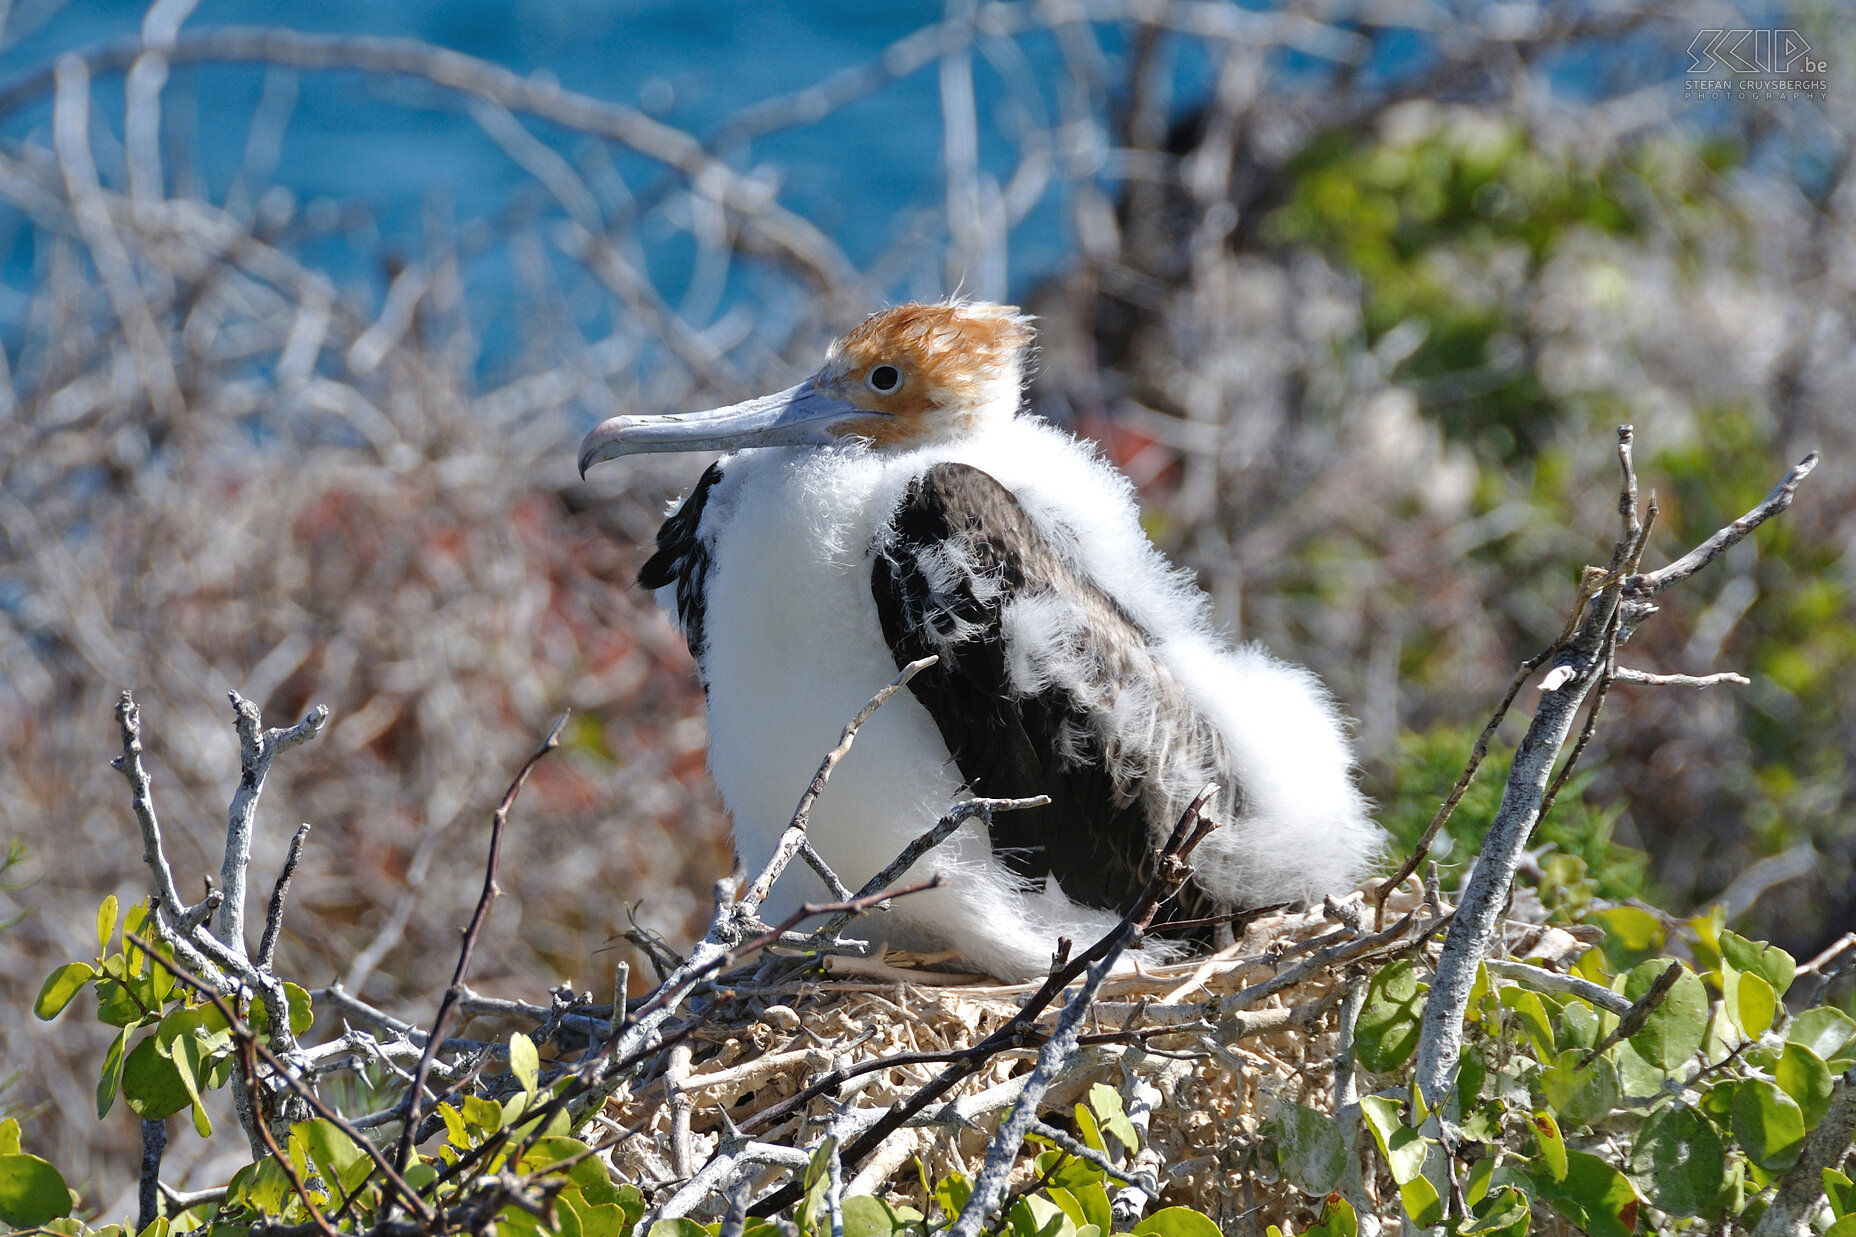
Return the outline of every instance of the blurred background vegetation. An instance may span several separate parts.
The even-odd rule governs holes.
[[[1365,781],[1402,842],[1421,831],[1516,664],[1560,630],[1581,565],[1604,556],[1616,508],[1612,428],[1629,420],[1661,510],[1652,566],[1746,509],[1806,449],[1826,453],[1795,509],[1675,595],[1627,648],[1627,663],[1660,672],[1744,671],[1750,688],[1615,690],[1581,777],[1538,839],[1549,898],[1642,899],[1678,912],[1722,903],[1735,929],[1805,955],[1856,925],[1856,618],[1850,573],[1856,528],[1855,40],[1836,5],[1295,2],[1247,8],[1201,0],[953,0],[940,4],[316,5],[161,0],[152,7],[0,2],[0,844],[12,847],[0,892],[0,1033],[7,1112],[36,1114],[33,1142],[115,1215],[134,1123],[89,1118],[99,1027],[23,1016],[42,975],[80,951],[98,898],[144,889],[110,709],[124,686],[143,702],[158,801],[184,882],[211,870],[237,763],[226,690],[259,700],[273,725],[327,703],[331,731],[272,771],[257,848],[260,872],[278,863],[296,821],[314,824],[278,965],[308,985],[339,981],[395,1013],[427,1013],[480,880],[484,821],[509,773],[562,707],[576,710],[565,755],[542,766],[520,806],[478,988],[531,1000],[561,982],[604,995],[635,931],[687,943],[730,865],[725,823],[704,772],[701,702],[682,643],[630,581],[664,508],[703,463],[648,456],[579,481],[572,447],[604,415],[701,407],[784,385],[814,367],[826,341],[882,303],[962,292],[1026,304],[1044,332],[1034,409],[1096,440],[1139,484],[1154,539],[1198,574],[1231,631],[1317,668],[1354,716]],[[1796,29],[1820,64],[1803,92],[1753,91],[1747,74],[1691,71],[1703,29]],[[1498,768],[1455,818],[1447,861],[1459,875],[1493,809]],[[173,1179],[223,1180],[209,1144],[170,1153]]]

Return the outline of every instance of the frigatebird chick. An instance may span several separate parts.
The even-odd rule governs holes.
[[[1060,936],[1085,947],[1110,929],[1142,890],[1158,850],[1199,788],[1217,782],[1219,827],[1196,850],[1190,882],[1160,913],[1161,922],[1347,890],[1367,873],[1383,842],[1355,785],[1343,720],[1317,677],[1252,645],[1233,646],[1213,631],[1204,594],[1144,536],[1130,483],[1090,447],[1020,409],[1031,324],[1013,308],[988,304],[904,305],[876,314],[831,346],[820,370],[793,388],[711,412],[609,419],[585,438],[579,467],[634,452],[725,451],[663,526],[638,579],[674,611],[699,668],[707,702],[710,768],[733,820],[738,856],[750,875],[761,869],[840,728],[904,665],[933,653],[940,660],[867,722],[810,816],[810,841],[850,888],[861,886],[963,796],[1050,797],[1050,806],[971,821],[919,862],[907,879],[943,876],[945,887],[898,900],[873,929],[892,945],[957,952],[970,966],[1009,980],[1044,974]],[[792,864],[763,913],[770,922],[829,893],[811,869]]]

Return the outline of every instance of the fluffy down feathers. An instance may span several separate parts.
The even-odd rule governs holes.
[[[1115,666],[1104,662],[1098,622],[1062,590],[1028,588],[1006,597],[997,618],[1012,687],[1025,695],[1058,689],[1083,704],[1070,756],[1105,760],[1118,794],[1138,799],[1151,837],[1207,779],[1236,784],[1222,825],[1196,853],[1197,885],[1210,902],[1249,906],[1351,888],[1376,860],[1382,840],[1354,783],[1341,717],[1316,677],[1253,646],[1232,647],[1212,631],[1204,596],[1145,539],[1129,483],[1078,441],[1028,416],[981,417],[968,435],[899,453],[853,443],[826,449],[760,448],[723,458],[695,535],[707,571],[699,658],[709,703],[710,766],[734,819],[740,857],[750,871],[764,863],[818,761],[846,720],[895,672],[896,654],[884,639],[870,580],[910,488],[939,464],[977,468],[1013,495],[1046,555],[1101,596],[1142,641]],[[1039,887],[999,857],[977,821],[923,860],[913,875],[944,874],[949,887],[897,902],[882,930],[893,943],[956,949],[973,964],[1008,979],[1043,973],[1059,936],[1090,941],[1116,920],[1112,909],[1076,902],[1055,879]],[[853,888],[872,875],[967,791],[940,727],[918,699],[901,695],[871,719],[812,814],[812,841]],[[949,596],[963,589],[999,601],[1006,583],[952,544],[923,564]],[[770,916],[824,892],[810,872],[789,870]],[[936,639],[951,649],[971,637],[956,609]],[[674,608],[674,582],[659,593]]]

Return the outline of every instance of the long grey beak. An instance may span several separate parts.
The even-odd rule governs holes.
[[[761,446],[824,445],[837,441],[827,430],[835,421],[877,415],[821,390],[810,379],[790,389],[730,406],[700,412],[649,416],[618,416],[596,426],[584,440],[578,457],[581,476],[595,463],[627,454],[655,452],[722,451]]]

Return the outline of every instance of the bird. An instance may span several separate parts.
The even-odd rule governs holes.
[[[908,879],[940,877],[939,887],[891,902],[876,927],[889,947],[941,954],[997,978],[1021,982],[1047,973],[1060,940],[1092,945],[1132,908],[1181,813],[1203,785],[1217,783],[1213,829],[1195,850],[1190,879],[1155,919],[1159,925],[1353,889],[1378,860],[1384,840],[1359,789],[1345,719],[1314,673],[1220,634],[1193,576],[1171,564],[1144,534],[1132,484],[1094,448],[1024,408],[1033,322],[1013,306],[955,300],[880,310],[830,345],[818,371],[791,388],[712,411],[617,416],[594,427],[581,445],[580,469],[635,452],[722,452],[664,522],[638,578],[676,620],[695,659],[706,702],[709,767],[730,817],[742,870],[760,871],[840,729],[902,667],[931,655],[937,660],[865,723],[810,814],[808,840],[847,886],[858,889],[963,797],[1049,798],[1049,805],[975,817],[917,862]],[[813,870],[793,864],[761,910],[768,923],[831,893]],[[1194,946],[1158,933],[1150,957],[1170,958]]]

